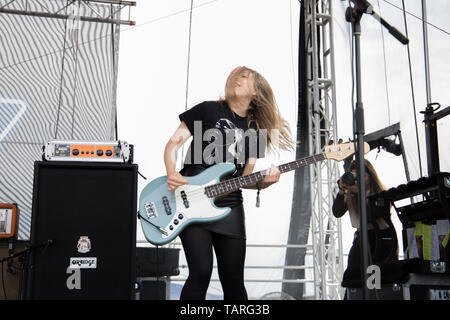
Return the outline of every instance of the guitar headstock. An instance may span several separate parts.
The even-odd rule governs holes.
[[[354,142],[347,142],[349,143],[345,143],[334,145],[329,145],[324,148],[324,154],[326,155],[327,159],[331,159],[339,161],[343,160],[350,156],[354,154],[355,152],[356,143]],[[364,141],[364,152],[365,154],[369,152],[370,151],[370,147],[368,143]]]

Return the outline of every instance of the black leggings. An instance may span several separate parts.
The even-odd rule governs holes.
[[[248,298],[244,283],[244,267],[246,248],[246,239],[234,238],[211,232],[205,229],[200,225],[193,224],[186,228],[180,235],[187,261],[189,270],[189,275],[185,283],[181,293],[180,300],[203,300],[205,299],[213,268],[213,247],[216,254],[219,278],[222,286],[225,300],[247,300]]]

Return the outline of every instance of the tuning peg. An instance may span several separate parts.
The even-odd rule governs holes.
[[[328,146],[329,145],[333,145],[334,144],[334,140],[329,140]]]
[[[342,144],[343,143],[343,139],[341,137],[338,141],[338,144]]]

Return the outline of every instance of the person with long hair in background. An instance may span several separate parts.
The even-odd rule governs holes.
[[[391,219],[391,205],[378,207],[371,205],[366,199],[368,222],[367,226],[368,234],[369,256],[371,264],[379,264],[391,262],[398,260],[398,241],[396,231]],[[333,203],[332,210],[334,216],[340,218],[348,211],[352,227],[356,229],[353,242],[348,255],[347,270],[359,270],[361,265],[360,252],[360,243],[361,239],[360,228],[360,217],[358,201],[358,185],[356,179],[356,161],[351,161],[347,174],[347,176],[354,177],[346,180],[343,175],[338,181],[339,191]],[[365,174],[366,196],[380,192],[386,189],[379,177],[374,167],[369,160],[365,159],[365,166],[366,170]]]

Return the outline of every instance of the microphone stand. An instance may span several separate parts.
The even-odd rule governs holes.
[[[10,263],[14,258],[19,257],[23,258],[24,256],[28,256],[29,254],[35,250],[40,248],[45,247],[45,248],[50,245],[53,244],[53,240],[48,240],[34,246],[28,246],[23,250],[13,254],[10,253],[7,257],[0,259],[0,265],[5,262]],[[22,284],[21,284],[19,292],[19,299],[23,299],[23,293]],[[6,299],[6,295],[5,293],[5,297]]]
[[[358,187],[358,204],[360,216],[360,242],[361,270],[362,300],[369,299],[369,293],[367,283],[368,276],[367,273],[369,261],[367,223],[366,187],[365,180],[364,143],[364,136],[365,132],[364,121],[364,110],[362,101],[361,78],[361,67],[360,44],[361,28],[360,21],[364,13],[372,15],[378,21],[396,38],[403,44],[407,44],[409,40],[403,36],[400,32],[390,25],[377,14],[373,11],[373,7],[365,0],[350,0],[354,3],[353,7],[349,6],[345,12],[346,21],[352,23],[352,32],[355,44],[355,61],[356,93],[356,102],[354,116],[354,134],[356,138],[355,152],[356,156],[357,179]]]
[[[29,253],[36,249],[52,244],[53,242],[52,240],[48,240],[45,242],[43,242],[38,245],[34,246],[29,246],[24,250],[21,251],[10,255],[1,259],[0,258],[0,263],[8,262],[10,260],[15,258]]]

